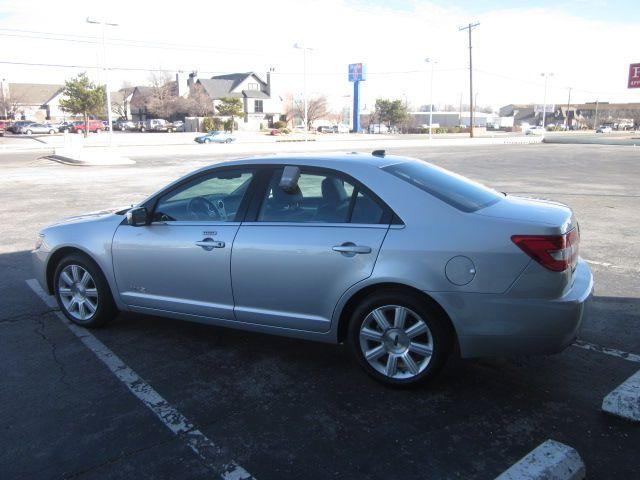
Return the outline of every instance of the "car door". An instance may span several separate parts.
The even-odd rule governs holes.
[[[154,205],[151,224],[139,227],[122,224],[116,231],[112,245],[115,275],[121,299],[135,311],[159,310],[220,319],[234,319],[230,272],[230,262],[232,245],[244,212],[255,174],[255,169],[235,167],[214,170],[182,183],[159,197]]]
[[[235,240],[231,265],[236,320],[270,326],[318,332],[329,331],[333,311],[339,298],[349,287],[371,275],[380,248],[389,226],[392,214],[370,191],[336,171],[302,167],[296,192],[287,193],[278,186],[283,169],[276,169],[260,194],[256,194],[246,221],[241,225]]]

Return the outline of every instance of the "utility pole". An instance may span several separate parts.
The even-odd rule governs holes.
[[[548,78],[554,74],[552,73],[541,73],[541,74],[545,79],[544,88],[543,109],[542,126],[544,130],[546,127],[546,106],[547,90],[547,86]]]
[[[305,142],[308,141],[308,110],[307,87],[307,50],[313,50],[305,45],[298,43],[294,44],[294,48],[303,50],[303,92],[304,114],[304,138]]]
[[[594,130],[597,130],[598,127],[597,126],[598,112],[599,100],[596,100],[596,104],[594,122]]]
[[[459,28],[459,31],[468,30],[469,65],[469,69],[470,103],[469,107],[470,113],[470,136],[472,139],[474,135],[473,130],[474,123],[473,108],[473,76],[472,53],[472,29],[480,25],[480,22],[470,23],[467,26]]]
[[[434,70],[434,66],[438,62],[430,58],[426,58],[424,61],[431,64],[430,90],[430,97],[429,104],[430,102],[429,117],[429,140],[432,140],[432,135],[433,113],[433,90]]]
[[[105,80],[106,100],[107,106],[106,104],[109,131],[108,129],[109,141],[109,145],[112,146],[113,138],[113,130],[111,106],[111,97],[110,93],[108,73],[106,51],[106,26],[118,27],[119,25],[115,23],[108,23],[105,18],[98,20],[88,17],[85,22],[92,24],[98,24],[102,25],[102,38],[103,60],[103,67]]]
[[[567,128],[568,130],[569,126],[569,121],[568,116],[569,118],[569,112],[571,101],[571,94],[572,88],[570,87],[568,87],[568,94],[567,109],[565,117],[565,125]]]

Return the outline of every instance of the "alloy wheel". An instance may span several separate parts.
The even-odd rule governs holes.
[[[65,309],[70,316],[77,320],[86,321],[92,318],[96,312],[98,307],[98,292],[96,284],[92,276],[86,269],[79,265],[72,264],[66,266],[61,272],[58,279],[58,291],[60,299]]]
[[[418,314],[406,307],[395,305],[384,305],[373,310],[365,318],[361,326],[359,334],[359,342],[362,353],[368,364],[378,372],[390,378],[397,379],[407,379],[417,376],[425,370],[431,361],[434,343],[432,333],[424,319]]]

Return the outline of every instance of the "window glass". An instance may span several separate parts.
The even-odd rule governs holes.
[[[255,100],[254,103],[254,111],[257,113],[263,113],[263,100]]]
[[[154,216],[154,221],[236,221],[236,215],[253,177],[253,171],[241,170],[225,170],[201,178],[168,193],[159,200]]]
[[[384,214],[383,208],[368,195],[361,191],[358,191],[355,201],[351,218],[351,223],[368,224],[375,224],[380,223]]]
[[[298,181],[298,186],[294,192],[287,193],[278,186],[283,172],[281,168],[274,173],[265,195],[257,221],[270,222],[336,223],[346,223],[350,221],[350,209],[353,208],[351,223],[380,223],[384,212],[382,207],[368,195],[360,191],[351,183],[340,176],[330,173],[302,172]],[[353,195],[357,196],[352,203]]]
[[[473,212],[497,202],[503,197],[496,191],[457,174],[424,162],[415,161],[391,165],[382,169],[398,177],[464,212]]]

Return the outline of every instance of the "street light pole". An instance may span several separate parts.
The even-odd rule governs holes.
[[[304,115],[304,138],[305,142],[308,141],[308,110],[307,87],[307,50],[312,50],[304,45],[297,43],[294,44],[294,48],[303,50],[303,93]]]
[[[469,23],[467,26],[459,28],[459,31],[468,30],[469,65],[470,87],[469,97],[470,103],[469,105],[470,109],[470,137],[473,138],[474,136],[473,129],[474,125],[473,104],[473,77],[472,54],[472,29],[480,25],[479,21],[475,23]]]
[[[567,108],[565,118],[565,125],[568,131],[569,127],[569,113],[571,102],[571,95],[572,87],[567,87],[568,89],[568,95]]]
[[[120,25],[114,23],[110,23],[104,18],[101,20],[92,19],[91,17],[87,17],[86,22],[92,24],[98,24],[102,25],[102,38],[103,60],[104,77],[105,81],[107,118],[109,130],[108,129],[109,145],[112,146],[113,142],[113,130],[111,106],[111,98],[109,84],[109,80],[107,64],[106,49],[106,27],[109,26],[115,27]]]
[[[544,90],[543,109],[542,126],[544,130],[546,127],[546,106],[547,90],[547,86],[548,78],[554,74],[549,72],[550,73],[541,73],[541,76],[545,77]]]
[[[429,119],[429,140],[432,140],[432,135],[433,113],[433,90],[434,70],[434,66],[437,62],[430,58],[426,58],[424,61],[431,64],[430,87],[430,97],[429,104],[430,102]]]

